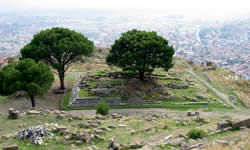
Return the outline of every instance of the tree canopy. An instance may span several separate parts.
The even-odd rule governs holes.
[[[140,80],[144,80],[144,74],[147,72],[151,73],[156,68],[163,68],[167,71],[173,66],[172,59],[173,61],[173,56],[175,52],[173,47],[168,45],[168,41],[161,36],[160,36],[155,32],[148,32],[134,29],[122,34],[120,38],[116,40],[112,46],[109,54],[106,58],[107,65],[113,65],[121,68],[125,71],[131,71],[139,73]]]
[[[10,64],[4,67],[0,70],[0,94],[3,95],[11,95],[19,91],[25,91],[30,98],[31,99],[32,107],[35,107],[35,97],[41,95],[45,94],[52,85],[53,81],[54,81],[54,77],[51,71],[50,70],[49,66],[42,62],[40,62],[36,63],[34,60],[30,59],[25,59],[18,62],[19,63]]]
[[[60,82],[60,89],[65,90],[64,81],[65,73],[69,67],[71,63],[75,61],[78,56],[82,55],[89,56],[92,52],[94,47],[93,42],[89,41],[85,36],[72,30],[66,28],[54,27],[54,28],[43,30],[41,31],[33,37],[32,41],[21,49],[21,53],[22,59],[28,58],[32,58],[37,62],[42,61],[48,64],[57,70],[59,76]]]

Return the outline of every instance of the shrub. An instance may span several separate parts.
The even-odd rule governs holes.
[[[97,106],[96,107],[96,114],[107,115],[109,112],[110,107],[109,106],[106,102],[107,101],[101,100]]]
[[[206,134],[203,130],[199,129],[193,129],[189,131],[187,135],[189,138],[194,139],[200,139],[206,136]]]

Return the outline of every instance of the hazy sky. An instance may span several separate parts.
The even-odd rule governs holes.
[[[250,0],[0,0],[0,8],[5,10],[19,8],[101,8],[105,9],[109,8],[124,9],[130,8],[135,9],[141,8],[142,9],[162,10],[175,11],[177,12],[195,16],[203,15],[219,17],[227,15],[228,16],[243,13],[250,13]]]
[[[250,0],[0,0],[0,6],[4,7],[19,8],[139,8],[137,7],[144,8],[182,8],[180,9],[187,8],[214,8],[235,9],[250,8]]]

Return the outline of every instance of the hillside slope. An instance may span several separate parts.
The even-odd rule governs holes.
[[[182,58],[174,58],[175,66],[167,72],[166,72],[161,69],[155,69],[153,74],[157,79],[153,84],[149,83],[141,85],[133,78],[128,80],[112,81],[115,79],[109,78],[93,81],[93,84],[107,82],[121,82],[125,86],[120,94],[136,96],[143,96],[147,100],[165,100],[162,102],[168,106],[172,106],[173,103],[179,103],[197,101],[207,101],[212,103],[211,107],[220,108],[233,107],[239,109],[245,109],[246,107],[250,107],[250,81],[244,80],[237,76],[230,70],[217,67],[216,70],[209,70],[194,64],[189,60]],[[70,69],[69,69],[65,78],[67,87],[71,88],[73,84],[79,76],[85,77],[87,71],[90,75],[105,75],[111,72],[120,72],[121,69],[114,67],[110,68],[105,62],[105,58],[108,53],[109,49],[101,48],[96,48],[94,53],[91,57],[85,58],[73,64]],[[20,95],[15,95],[17,96],[5,97],[0,96],[0,103],[1,111],[7,113],[8,107],[14,107],[20,109],[25,109],[29,108],[29,103],[24,96]],[[39,107],[59,108],[62,95],[54,95],[51,90],[48,94],[43,97],[39,98],[38,103],[37,101]],[[188,88],[184,89],[163,88],[161,91],[153,91],[150,93],[144,93],[153,88],[151,87],[157,85],[177,84],[182,85],[188,85]],[[59,84],[57,77],[52,89],[56,88]],[[196,108],[196,106],[185,106],[185,108]],[[198,78],[189,73],[193,72]],[[177,108],[182,105],[177,105],[173,108]],[[206,82],[206,84],[202,83],[200,79]],[[223,94],[226,99],[221,96]],[[206,106],[201,107],[206,109]]]

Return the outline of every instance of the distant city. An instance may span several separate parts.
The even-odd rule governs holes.
[[[181,14],[148,14],[145,12],[128,12],[89,10],[67,10],[63,11],[55,10],[46,10],[34,12],[30,11],[6,12],[0,12],[0,59],[2,59],[19,55],[20,49],[32,39],[33,35],[44,29],[51,28],[56,26],[65,27],[72,29],[83,34],[95,43],[96,47],[110,47],[115,40],[119,38],[122,33],[134,28],[142,30],[154,31],[166,38],[169,42],[169,44],[174,46],[176,51],[176,56],[192,59],[194,63],[198,64],[202,62],[209,61],[213,62],[222,67],[231,69],[233,71],[244,78],[250,80],[250,14],[244,16],[240,18],[233,18],[229,20],[206,20],[205,18],[195,19],[187,17]]]

